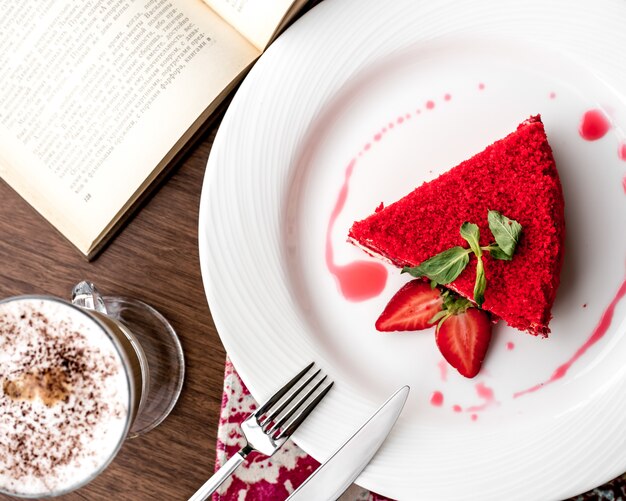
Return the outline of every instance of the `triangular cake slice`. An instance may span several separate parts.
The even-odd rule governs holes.
[[[484,260],[487,283],[483,308],[517,329],[544,336],[549,333],[548,323],[560,278],[565,232],[564,203],[560,181],[540,116],[534,116],[520,124],[515,132],[489,146],[483,151],[433,180],[422,185],[398,201],[377,211],[362,221],[355,222],[349,232],[349,240],[370,254],[384,259],[399,267],[416,265],[453,246],[468,246],[458,231],[462,223],[468,221],[479,225],[482,246],[494,241],[488,225],[487,212],[492,209],[520,223],[523,230],[512,261],[495,260],[485,253]],[[469,264],[454,282],[445,286],[472,300],[476,273],[476,258],[472,255]]]

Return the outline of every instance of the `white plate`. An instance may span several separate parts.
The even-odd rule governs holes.
[[[395,499],[560,499],[589,489],[626,471],[626,301],[616,301],[607,334],[585,352],[561,379],[515,399],[515,393],[544,382],[585,343],[622,286],[626,272],[626,197],[623,186],[626,164],[617,154],[626,121],[626,66],[624,62],[626,2],[530,1],[417,2],[413,0],[326,0],[284,34],[259,61],[237,94],[221,126],[209,159],[200,210],[200,254],[203,278],[212,314],[226,349],[251,393],[261,401],[309,360],[316,360],[338,384],[295,438],[305,451],[322,461],[392,391],[406,382],[413,388],[406,409],[388,441],[357,482],[363,486]],[[518,122],[541,112],[559,169],[565,195],[567,231],[566,258],[548,341],[498,325],[486,363],[476,380],[466,380],[450,368],[444,375],[432,332],[379,334],[372,325],[389,298],[407,279],[392,268],[382,294],[361,302],[345,300],[325,261],[327,229],[337,266],[370,258],[344,241],[351,223],[368,215],[381,201],[389,203],[513,130]],[[584,112],[601,107],[610,117],[613,127],[600,141],[584,141],[577,130]],[[349,163],[356,159],[344,206],[330,229],[329,224]],[[433,405],[430,398],[436,390],[443,394],[443,405]]]

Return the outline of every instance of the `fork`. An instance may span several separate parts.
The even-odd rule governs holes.
[[[234,454],[188,501],[204,501],[235,471],[252,451],[256,451],[268,456],[272,455],[289,439],[292,434],[329,391],[333,384],[331,380],[318,392],[320,388],[327,379],[326,375],[318,378],[321,374],[321,368],[311,374],[314,363],[311,363],[281,388],[254,412],[247,417],[240,425],[247,444]]]

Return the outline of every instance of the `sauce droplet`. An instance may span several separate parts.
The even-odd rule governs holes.
[[[479,397],[488,401],[493,401],[494,397],[494,393],[492,389],[488,387],[483,383],[478,383],[476,386],[476,390]]]
[[[514,349],[515,346],[513,342],[507,342],[506,345],[506,349],[510,351]]]
[[[483,400],[482,404],[469,407],[466,410],[469,412],[476,412],[485,410],[488,407],[492,405],[497,404],[494,393],[493,389],[487,387],[484,383],[480,382],[475,385],[476,392],[479,398]]]
[[[622,142],[618,147],[618,156],[621,160],[626,161],[626,142]]]
[[[383,290],[385,286],[387,278],[387,269],[378,263],[367,261],[356,261],[345,265],[334,265],[330,270],[336,278],[343,296],[348,300],[357,302],[367,300],[380,294]]]
[[[440,407],[443,404],[444,398],[443,394],[439,391],[434,391],[431,396],[430,403],[434,406]]]
[[[604,112],[598,109],[592,109],[584,113],[579,125],[579,133],[582,138],[588,141],[594,141],[600,139],[607,133],[611,126],[609,121]]]
[[[430,100],[428,100],[425,105],[427,109],[431,110],[434,109],[435,105],[434,101]]]

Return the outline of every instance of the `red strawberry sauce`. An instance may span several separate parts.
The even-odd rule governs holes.
[[[431,396],[431,397],[430,401],[433,406],[435,406],[439,407],[443,405],[444,398],[443,394],[439,391],[434,391]]]
[[[608,131],[612,128],[612,124],[606,113],[599,109],[592,109],[585,112],[581,118],[579,125],[579,133],[582,138],[588,141],[594,141],[600,139],[605,136]],[[626,161],[626,141],[622,140],[618,145],[617,153],[620,160]],[[625,177],[624,182],[626,187],[626,179]]]
[[[514,398],[536,391],[564,377],[573,364],[587,352],[589,348],[598,342],[607,332],[611,324],[614,314],[615,309],[620,300],[626,295],[626,278],[622,283],[616,294],[602,315],[598,323],[589,338],[578,349],[569,360],[562,364],[555,370],[550,378],[546,381],[514,394]]]
[[[582,138],[589,141],[595,141],[605,136],[605,135],[611,127],[610,123],[604,112],[598,109],[593,109],[585,112],[582,117],[579,126],[579,133]]]
[[[438,362],[438,366],[440,373],[440,377],[443,382],[447,382],[447,377],[448,369],[449,365],[445,359],[443,359]]]
[[[342,294],[346,299],[353,301],[362,301],[379,295],[385,287],[388,271],[381,263],[373,261],[358,260],[345,265],[335,265],[331,236],[334,225],[345,204],[348,193],[349,180],[357,160],[353,159],[346,168],[344,182],[341,188],[331,215],[326,234],[326,249],[325,256],[327,268],[336,279]]]
[[[465,409],[470,412],[476,412],[485,410],[488,407],[498,403],[495,399],[494,393],[493,389],[487,387],[484,383],[480,382],[481,383],[477,383],[475,387],[478,397],[483,400],[482,404],[471,406]]]
[[[471,413],[471,420],[476,421],[478,417],[476,413],[498,404],[493,389],[487,386],[482,382],[480,382],[475,385],[476,392],[478,396],[483,402],[480,404],[469,406],[464,409],[458,404],[452,405],[452,410],[456,413],[467,412]],[[434,391],[431,397],[431,405],[436,406],[442,406],[444,398],[440,391]]]

